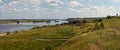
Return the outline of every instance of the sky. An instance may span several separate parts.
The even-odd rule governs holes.
[[[0,19],[59,19],[74,18],[80,18],[95,17],[104,17],[108,15],[115,15],[117,12],[119,15],[120,11],[120,0],[0,0]]]

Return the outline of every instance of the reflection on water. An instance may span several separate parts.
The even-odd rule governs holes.
[[[42,27],[40,26],[53,25],[65,23],[67,23],[67,21],[60,21],[58,22],[52,21],[49,23],[44,22],[34,23],[31,22],[27,23],[19,23],[21,24],[14,23],[2,24],[0,24],[0,32],[5,32],[14,31],[27,30],[28,30],[34,27],[38,26]]]

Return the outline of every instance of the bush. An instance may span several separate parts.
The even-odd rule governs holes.
[[[104,23],[102,21],[100,24],[100,28],[103,29],[104,29]]]
[[[79,26],[87,22],[86,20],[73,20],[69,21],[69,24],[72,24],[79,25]]]
[[[100,29],[104,29],[104,23],[102,22],[98,23],[96,23],[95,26],[94,30]]]
[[[109,15],[105,18],[109,19],[113,18],[113,17]]]
[[[97,29],[99,29],[99,24],[97,23],[95,23],[95,29],[94,27],[95,31]]]
[[[18,33],[18,31],[13,32],[16,33]]]

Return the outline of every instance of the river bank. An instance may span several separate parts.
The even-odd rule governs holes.
[[[51,25],[57,25],[65,23],[69,23],[66,21],[60,21],[58,22],[52,21],[49,23],[44,22],[32,23],[33,22],[21,23],[17,24],[15,23],[1,24],[0,25],[0,32],[11,32],[25,30],[29,30],[33,28],[39,26],[37,27],[41,27]]]
[[[10,35],[18,33],[18,31],[15,31],[13,32],[0,32],[0,36],[3,36]],[[21,31],[19,31],[19,32],[23,32]]]
[[[61,24],[55,24],[57,25],[53,25],[41,26],[42,27],[37,26],[32,28],[28,30],[15,31],[7,32],[0,32],[0,36],[4,36],[9,35],[16,34],[16,33],[28,31],[34,29],[47,27],[54,26],[63,25]]]
[[[55,25],[53,26],[45,26],[41,28],[40,26],[40,28],[38,27],[34,28],[29,30],[23,31],[20,32],[7,35],[5,32],[3,37],[3,33],[2,35],[1,33],[2,37],[0,37],[0,42],[1,46],[0,44],[0,50],[20,50],[18,49],[25,50],[47,50],[48,48],[52,50],[56,47],[59,46],[64,42],[70,39],[66,39],[69,38],[75,34],[72,28],[71,30],[69,27],[74,28],[74,27],[67,25]]]

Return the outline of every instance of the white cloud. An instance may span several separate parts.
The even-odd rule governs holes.
[[[74,7],[83,7],[84,5],[76,1],[72,1],[68,3],[69,6]]]
[[[30,0],[28,1],[32,4],[40,4],[42,0]]]
[[[105,13],[103,12],[110,13],[112,11],[116,10],[115,9],[114,7],[104,7],[98,6],[94,6],[90,9],[96,10],[94,11],[98,12]]]
[[[111,14],[115,12],[116,10],[116,8],[111,6],[95,6],[85,5],[79,2],[75,1],[70,1],[72,2],[67,3],[68,7],[68,11],[69,10],[73,12],[79,13],[83,13],[87,12],[97,14],[95,13],[104,14]]]
[[[7,5],[11,6],[16,4],[20,2],[14,1],[11,2]]]
[[[111,0],[115,2],[120,2],[120,0]]]
[[[4,2],[2,1],[4,0],[0,0],[0,3]]]
[[[29,10],[29,8],[27,7],[25,8],[22,9],[24,10]]]
[[[60,0],[14,0],[8,3],[5,3],[5,4],[1,6],[4,7],[0,9],[11,11],[16,11],[29,10],[36,10],[34,11],[39,10],[40,10],[40,6],[42,2],[45,3],[46,3],[51,6],[59,6],[63,4],[65,4]]]
[[[2,9],[10,11],[17,11],[24,10],[37,9],[35,8],[40,7],[40,5],[43,0],[14,0],[10,2],[3,5],[2,6],[3,8]]]
[[[69,8],[70,11],[80,13],[80,10],[70,9]]]
[[[54,6],[60,6],[56,3],[51,3],[47,5]]]
[[[110,15],[112,15],[116,13],[117,12],[117,8],[115,7],[113,7],[109,6],[111,7],[103,6],[87,6],[83,5],[85,6],[77,8],[71,7],[73,8],[70,7],[68,8],[69,10],[78,14],[83,15],[83,14],[87,16],[104,16],[112,14]]]
[[[48,3],[48,5],[54,6],[58,6],[62,4],[65,4],[60,0],[45,0],[46,3]]]
[[[57,3],[64,4],[61,0],[45,0],[45,2],[50,3],[55,3],[53,2]]]
[[[95,5],[97,6],[92,5],[94,6],[89,6],[86,4],[82,4],[80,1],[70,0],[70,2],[67,1],[63,2],[63,0],[13,0],[13,1],[5,3],[4,5],[1,5],[0,10],[2,9],[2,10],[6,11],[6,12],[11,14],[11,12],[16,15],[16,14],[19,15],[19,11],[23,17],[25,14],[25,17],[29,15],[29,16],[33,17],[32,16],[36,15],[36,12],[38,16],[57,16],[55,17],[60,16],[64,16],[62,17],[68,16],[66,17],[71,16],[75,17],[78,16],[93,16],[97,15],[95,16],[100,16],[108,14],[112,14],[117,12],[116,7],[112,7],[111,5],[111,7],[107,6],[99,6]],[[115,2],[119,2],[120,0],[118,0]],[[24,13],[26,13],[27,11],[28,15]],[[1,3],[3,0],[0,0]],[[42,4],[43,2],[44,4]],[[45,6],[43,5],[45,4]],[[41,7],[42,6],[44,7]],[[10,12],[7,12],[8,11]],[[34,15],[31,15],[32,14]]]
[[[9,11],[17,11],[17,9],[16,8],[13,8],[9,9]]]

